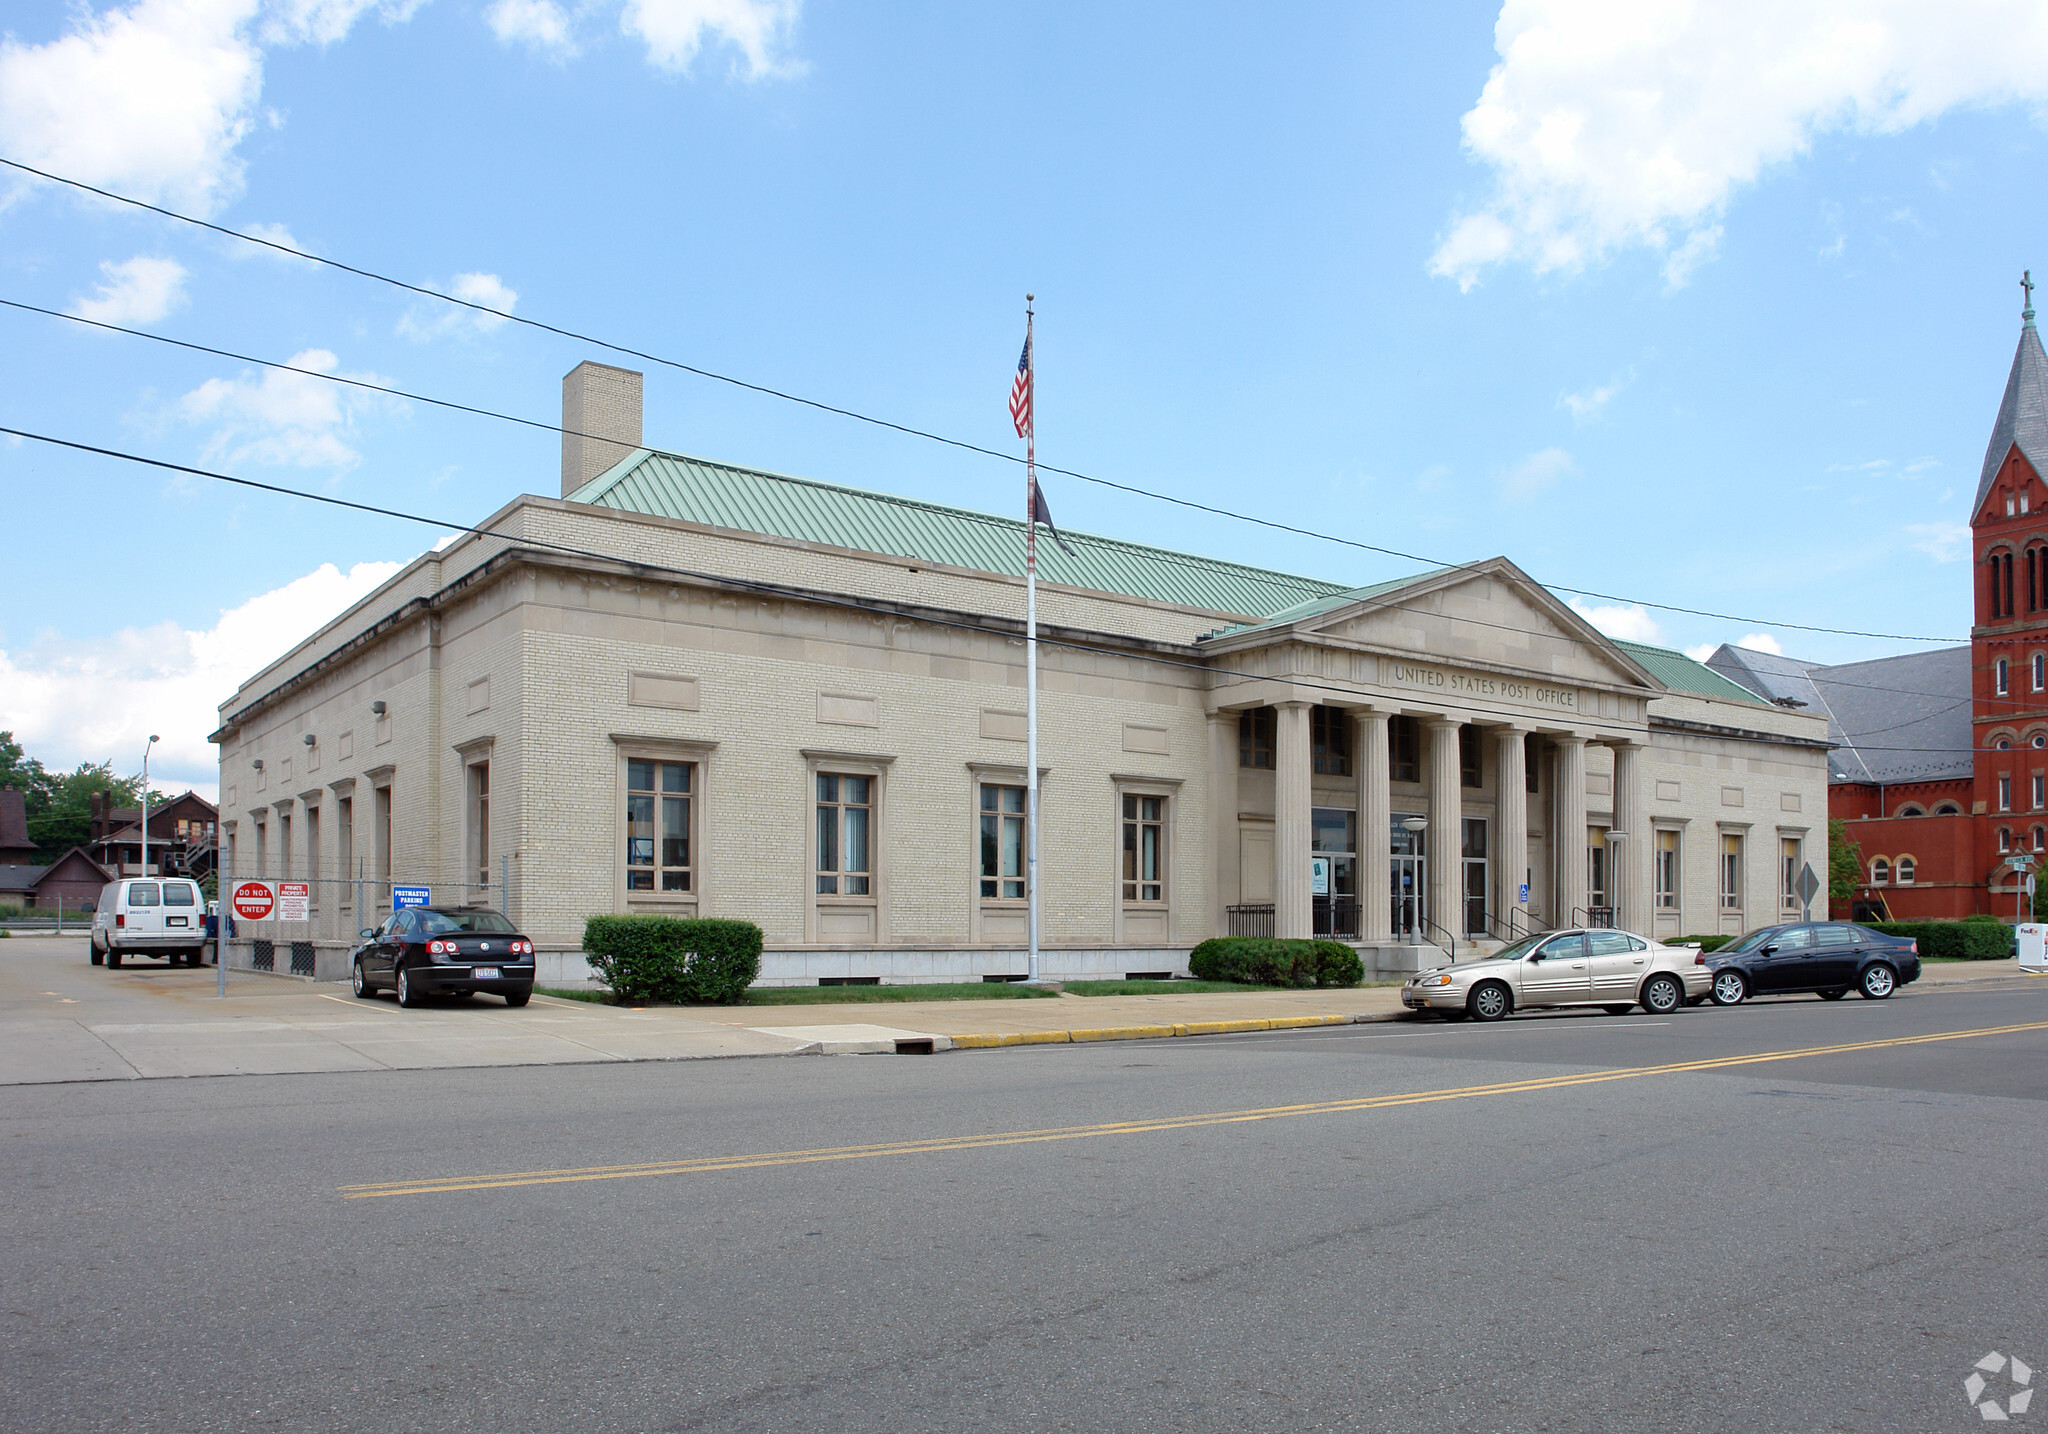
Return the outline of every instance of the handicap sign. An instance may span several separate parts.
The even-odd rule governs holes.
[[[392,890],[392,899],[394,912],[413,907],[424,907],[430,904],[430,886],[394,886]]]
[[[1530,899],[1530,889],[1529,884],[1525,882],[1519,885],[1519,895],[1518,899],[1521,904],[1527,904]]]

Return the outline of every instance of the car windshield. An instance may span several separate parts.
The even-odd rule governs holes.
[[[1542,938],[1542,935],[1533,935],[1497,951],[1491,959],[1510,960],[1522,959],[1531,953]]]
[[[1739,954],[1752,951],[1783,928],[1777,927],[1770,927],[1748,933],[1735,942],[1721,948],[1720,954]]]
[[[445,911],[421,907],[416,913],[421,934],[431,936],[452,933],[513,933],[517,930],[506,918],[494,911],[485,909]]]

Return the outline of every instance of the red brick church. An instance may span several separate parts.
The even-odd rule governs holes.
[[[2037,332],[2029,280],[2023,280],[2027,296],[2019,342],[1986,453],[1971,514],[1975,612],[1969,645],[1853,664],[1825,666],[1723,646],[1707,665],[1771,700],[1821,711],[1831,719],[1830,816],[1841,819],[1861,855],[1861,878],[1852,902],[1831,914],[1858,919],[1954,918],[1985,911],[2012,920],[2020,897],[2010,859],[2018,854],[2048,864],[2048,482],[2048,360]]]

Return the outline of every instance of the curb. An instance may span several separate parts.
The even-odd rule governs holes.
[[[1081,1043],[1247,1033],[1386,1022],[1405,1018],[1409,1013],[1404,1011],[1365,1014],[1233,1020],[1002,1034],[954,1034],[950,1039],[955,1049],[970,1050],[1044,1044]]]

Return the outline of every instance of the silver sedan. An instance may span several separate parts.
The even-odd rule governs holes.
[[[1698,947],[1670,947],[1627,931],[1598,928],[1543,933],[1523,939],[1484,959],[1445,966],[1420,973],[1403,985],[1402,1002],[1410,1010],[1436,1012],[1450,1019],[1501,1020],[1518,1008],[1597,1005],[1619,1015],[1639,1006],[1654,1014],[1666,1014],[1709,994],[1713,978]]]

